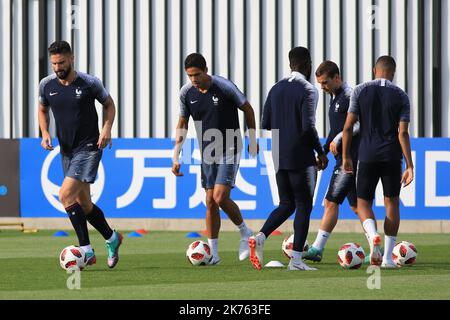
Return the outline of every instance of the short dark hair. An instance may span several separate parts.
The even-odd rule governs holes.
[[[205,71],[207,67],[205,58],[200,54],[198,53],[192,53],[186,57],[184,64],[185,68],[185,70],[193,67],[198,68],[204,71]]]
[[[377,59],[376,64],[376,66],[380,66],[382,69],[387,70],[394,72],[395,72],[396,68],[396,64],[395,59],[390,56],[384,55],[386,56],[381,56]]]
[[[328,78],[332,78],[340,74],[340,72],[339,68],[335,62],[328,60],[323,62],[322,62],[317,69],[315,73],[316,76],[319,77],[325,74]]]
[[[49,55],[62,54],[72,54],[72,50],[70,45],[68,42],[61,40],[59,40],[54,42],[49,46],[48,51]]]
[[[307,48],[298,46],[290,50],[289,55],[289,59],[291,67],[296,67],[300,69],[304,69],[309,65],[307,64],[311,64],[311,58],[309,50]]]

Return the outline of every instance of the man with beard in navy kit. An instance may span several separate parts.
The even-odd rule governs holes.
[[[51,109],[55,119],[57,135],[61,152],[64,175],[64,180],[59,193],[59,198],[66,210],[78,237],[80,248],[86,252],[86,265],[96,264],[96,258],[90,242],[87,225],[87,221],[100,232],[106,241],[106,245],[108,252],[107,264],[109,268],[114,268],[119,260],[118,252],[123,238],[121,234],[111,229],[107,222],[101,209],[91,202],[90,186],[95,180],[103,149],[109,144],[110,149],[112,145],[111,138],[111,129],[115,115],[115,105],[112,99],[97,77],[73,70],[74,58],[70,44],[65,41],[56,41],[49,46],[48,50],[52,67],[55,73],[41,80],[39,88],[39,104],[38,117],[42,138],[41,145],[46,150],[53,150],[52,141],[49,131],[49,109]],[[99,101],[104,107],[105,117],[103,129],[99,133],[98,122],[98,117],[95,107],[95,100]]]

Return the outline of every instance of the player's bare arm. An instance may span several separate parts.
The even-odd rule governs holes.
[[[44,149],[49,151],[53,150],[52,141],[52,139],[48,130],[49,128],[49,108],[44,106],[41,104],[39,104],[38,111],[38,116],[39,126],[42,133],[42,138],[41,145]]]
[[[353,131],[353,127],[357,121],[358,117],[355,113],[349,112],[347,116],[343,131],[343,146],[342,150],[343,156],[343,169],[348,173],[353,173],[353,165],[352,160],[350,154],[350,148],[352,139]]]
[[[249,152],[251,156],[255,157],[259,152],[259,146],[256,140],[256,124],[254,111],[251,105],[247,102],[242,106],[240,108],[244,113],[245,118],[248,128],[250,142],[249,147]]]
[[[329,150],[336,156],[339,152],[338,153],[338,148],[342,141],[342,132],[340,132],[333,140],[330,144]],[[360,125],[358,120],[354,125],[353,128],[353,136],[359,134],[360,130]]]
[[[176,129],[176,139],[173,158],[172,161],[173,162],[172,169],[172,173],[177,176],[183,176],[183,175],[180,171],[179,155],[183,144],[186,138],[188,129],[188,118],[183,117],[179,117],[179,120]]]
[[[110,95],[107,100],[103,105],[104,112],[105,116],[103,128],[101,132],[98,140],[97,145],[99,149],[103,149],[104,148],[109,144],[109,149],[111,149],[112,145],[111,130],[114,120],[116,112],[116,108],[113,100]]]
[[[401,182],[405,188],[407,186],[414,180],[414,166],[412,161],[410,141],[408,129],[410,124],[407,122],[400,122],[399,127],[399,132],[398,136],[401,147],[406,163],[406,169],[403,173]]]

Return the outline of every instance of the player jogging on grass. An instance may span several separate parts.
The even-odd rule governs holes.
[[[294,240],[292,256],[287,270],[317,270],[306,265],[302,260],[302,251],[308,232],[313,199],[317,176],[317,168],[322,169],[326,168],[328,161],[320,142],[315,126],[315,116],[318,98],[318,91],[308,80],[311,74],[311,59],[309,50],[303,47],[295,47],[289,53],[290,68],[292,72],[289,76],[276,83],[269,92],[264,107],[262,123],[262,128],[268,130],[278,130],[279,138],[279,154],[272,152],[274,162],[279,164],[276,170],[276,179],[280,201],[279,205],[270,215],[258,234],[249,238],[250,260],[254,268],[260,270],[263,265],[263,251],[264,243],[271,233],[283,223],[295,212],[294,225]],[[317,160],[314,151],[318,154]]]
[[[325,61],[320,64],[315,73],[317,82],[321,85],[322,90],[331,95],[328,114],[329,117],[330,129],[324,148],[325,154],[331,151],[335,158],[336,162],[324,202],[325,208],[321,223],[316,239],[303,258],[309,260],[320,262],[322,259],[323,251],[330,235],[337,223],[339,211],[339,206],[347,198],[352,210],[357,213],[356,183],[354,174],[344,172],[342,165],[342,132],[346,118],[352,89],[341,79],[339,67],[333,61]],[[353,138],[350,152],[353,160],[356,164],[359,141],[359,122],[354,127]]]
[[[119,259],[118,251],[122,241],[122,235],[110,228],[101,209],[91,202],[90,186],[95,180],[102,155],[102,151],[108,144],[111,149],[111,129],[115,115],[115,105],[111,97],[97,78],[88,74],[73,70],[74,58],[69,42],[61,41],[55,41],[48,49],[50,59],[54,73],[41,80],[39,88],[39,104],[38,117],[42,138],[41,146],[46,150],[53,150],[52,141],[49,131],[49,109],[51,109],[55,119],[57,135],[60,147],[64,176],[64,180],[59,192],[59,198],[67,213],[79,240],[79,245],[86,253],[87,265],[96,264],[96,258],[89,239],[87,221],[104,236],[108,253],[107,263],[110,268],[114,268]],[[103,129],[99,133],[98,122],[98,117],[95,106],[96,99],[104,106],[105,119]]]
[[[410,105],[408,96],[404,91],[392,83],[395,74],[396,66],[395,60],[389,56],[381,56],[377,61],[374,68],[375,80],[358,85],[352,93],[350,105],[343,133],[343,164],[345,172],[354,172],[354,164],[350,153],[351,147],[353,126],[359,118],[360,126],[360,136],[359,159],[357,169],[357,200],[358,214],[363,227],[368,236],[370,248],[370,264],[379,265],[383,268],[397,268],[392,259],[392,253],[395,243],[400,221],[399,208],[399,196],[401,188],[408,185],[412,182],[414,174],[408,129],[410,118]],[[385,241],[383,257],[380,249],[381,237],[377,232],[376,221],[372,206],[376,188],[380,178],[383,186],[386,215],[384,223]],[[402,153],[406,162],[406,170],[402,173]]]
[[[252,156],[256,156],[258,149],[256,141],[254,111],[244,95],[232,81],[219,76],[209,75],[205,60],[202,54],[192,53],[185,60],[185,70],[190,82],[182,87],[180,91],[180,115],[177,127],[176,142],[174,150],[172,172],[177,176],[182,176],[180,170],[179,155],[187,134],[189,117],[194,119],[201,152],[201,182],[206,194],[206,227],[208,240],[213,256],[211,264],[218,264],[220,260],[218,249],[218,236],[221,222],[219,208],[223,210],[234,224],[239,228],[241,238],[239,249],[239,258],[242,262],[249,257],[248,239],[253,232],[246,226],[239,208],[230,196],[238,170],[242,145],[238,115],[238,110],[243,110],[249,131],[250,139],[249,151]]]

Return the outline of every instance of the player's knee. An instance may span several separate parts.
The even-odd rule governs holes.
[[[213,195],[207,195],[206,198],[206,206],[208,210],[212,210],[216,208],[217,208],[218,205],[215,201]]]
[[[229,198],[229,197],[226,193],[220,192],[215,192],[213,196],[214,201],[220,206],[221,206],[226,203],[226,202]]]
[[[296,205],[294,201],[280,201],[279,206],[283,208],[284,210],[289,212],[292,213],[296,210]]]
[[[298,212],[305,216],[309,216],[311,214],[312,208],[312,202],[297,202],[296,205],[296,212]]]
[[[397,206],[399,205],[399,197],[385,197],[384,200],[386,205]]]
[[[399,201],[398,197],[396,198],[391,198],[385,197],[385,201],[386,215],[387,218],[395,220],[398,220],[400,216],[399,209]]]
[[[330,201],[326,199],[325,198],[324,205],[325,203],[325,208],[328,209],[334,209],[332,210],[338,209],[338,205],[339,206],[337,203]]]
[[[67,189],[61,188],[59,192],[59,198],[61,203],[66,207],[76,202],[76,197],[73,196],[71,190]]]

